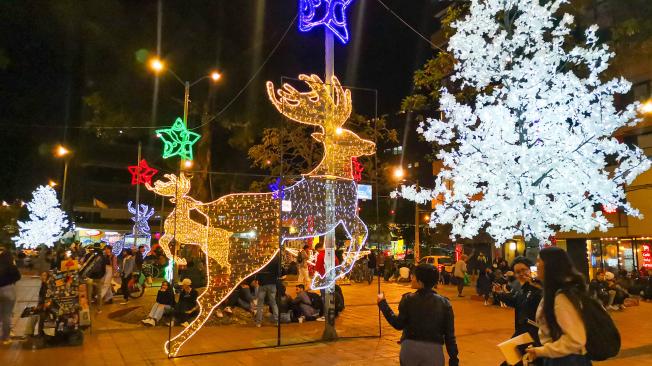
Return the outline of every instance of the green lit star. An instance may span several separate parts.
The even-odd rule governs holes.
[[[173,125],[169,128],[156,130],[157,137],[161,138],[164,143],[164,150],[162,155],[164,159],[177,155],[186,160],[193,160],[192,146],[200,139],[201,135],[197,133],[188,130],[181,118],[177,118]]]

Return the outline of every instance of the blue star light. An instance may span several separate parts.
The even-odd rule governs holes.
[[[303,32],[307,32],[320,25],[323,25],[331,30],[343,44],[347,44],[349,40],[349,33],[347,27],[346,9],[354,0],[299,0],[299,30]]]

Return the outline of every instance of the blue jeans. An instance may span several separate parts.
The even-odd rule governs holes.
[[[269,284],[267,285],[261,285],[258,290],[257,303],[256,320],[256,324],[261,324],[263,317],[265,302],[266,297],[271,307],[274,320],[277,321],[279,314],[276,298],[276,284]]]
[[[172,310],[172,306],[163,304],[155,303],[152,307],[148,316],[156,321],[160,321],[162,317],[166,312],[170,312]]]
[[[591,366],[592,364],[590,360],[589,360],[587,356],[579,355],[569,355],[564,357],[558,358],[548,358],[544,359],[543,366]]]
[[[2,324],[2,331],[0,334],[0,341],[9,340],[14,307],[16,300],[16,295],[15,284],[5,285],[7,286],[0,287],[0,321]]]

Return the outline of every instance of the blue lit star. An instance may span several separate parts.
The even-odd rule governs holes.
[[[347,21],[346,12],[347,8],[354,0],[299,0],[299,27],[300,31],[305,32],[312,30],[315,26],[323,25],[330,29],[334,34],[340,40],[342,44],[347,44],[349,40],[349,33],[347,27]]]

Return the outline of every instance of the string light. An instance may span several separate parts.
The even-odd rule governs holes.
[[[148,221],[153,215],[155,211],[147,205],[141,204],[137,207],[133,207],[133,203],[131,200],[128,204],[128,211],[133,215],[132,220],[134,222],[133,233],[125,236],[128,238],[134,238],[134,243],[136,246],[143,245],[145,248],[145,255],[150,252],[151,234]]]
[[[358,161],[357,157],[352,157],[351,161],[353,178],[356,182],[360,182],[362,179],[362,173],[364,169],[363,165]]]
[[[19,231],[19,235],[12,238],[18,245],[23,245],[27,248],[36,248],[42,244],[48,247],[53,247],[55,243],[63,237],[65,231],[68,227],[68,221],[65,212],[59,208],[59,202],[57,198],[55,190],[49,186],[39,186],[33,193],[33,198],[27,205],[29,213],[29,221],[18,221]]]
[[[349,40],[348,23],[346,15],[347,8],[354,0],[299,0],[299,30],[303,32],[308,32],[318,26],[322,25],[330,29],[333,33],[339,39],[342,44],[347,44]]]
[[[372,141],[364,140],[351,131],[341,128],[351,114],[351,92],[343,89],[336,77],[332,78],[332,85],[328,87],[316,76],[301,75],[300,79],[305,81],[311,88],[311,92],[301,93],[287,84],[279,92],[280,99],[276,98],[272,83],[267,84],[270,98],[278,110],[289,118],[298,122],[321,127],[321,132],[312,136],[324,144],[325,155],[320,165],[292,186],[283,187],[280,179],[270,186],[271,193],[247,193],[226,195],[213,202],[204,203],[187,196],[191,189],[191,182],[182,172],[178,178],[171,174],[165,175],[166,181],[156,181],[153,187],[147,183],[147,188],[160,195],[172,198],[176,206],[164,222],[164,234],[158,241],[166,255],[178,264],[185,264],[184,258],[174,258],[170,250],[170,243],[199,245],[207,255],[206,266],[209,280],[206,289],[198,298],[200,313],[193,322],[165,345],[166,352],[173,356],[177,355],[181,348],[203,325],[215,309],[246,279],[264,268],[278,253],[279,243],[289,240],[302,240],[331,233],[341,224],[350,239],[344,260],[323,276],[318,274],[313,278],[312,289],[327,288],[351,270],[367,238],[368,228],[358,216],[357,184],[353,179],[352,158],[366,154],[373,154],[376,148]],[[287,203],[288,210],[281,210],[281,203]]]
[[[153,176],[158,173],[158,169],[150,168],[145,159],[142,159],[137,166],[129,166],[128,169],[132,176],[131,185],[145,184],[151,184]]]
[[[164,150],[162,155],[164,159],[174,156],[178,156],[185,160],[193,160],[192,146],[200,139],[201,135],[195,132],[189,131],[181,118],[177,118],[174,123],[170,128],[156,130],[157,137],[161,138],[164,143]]]

